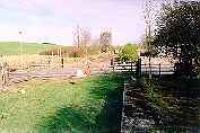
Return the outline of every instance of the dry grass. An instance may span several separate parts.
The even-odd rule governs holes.
[[[61,67],[61,58],[58,56],[44,55],[32,54],[34,55],[29,55],[23,54],[25,55],[11,55],[0,57],[0,61],[7,62],[11,70],[25,70],[29,71],[46,70],[51,70],[60,69]],[[101,68],[104,64],[108,65],[110,64],[110,60],[112,57],[112,55],[110,54],[101,54],[93,56],[95,55],[88,56],[89,63],[92,69],[93,68]],[[64,67],[71,68],[80,67],[78,68],[84,69],[86,64],[86,59],[85,57],[79,58],[74,58],[64,56]]]
[[[54,69],[59,68],[61,67],[61,63],[60,59],[62,59],[58,56],[52,56],[44,55],[40,55],[34,54],[36,55],[16,55],[2,56],[0,60],[8,63],[9,67],[14,70],[14,69],[19,70],[29,70],[46,69]],[[65,58],[65,63],[72,63],[76,60],[75,59],[71,58]]]

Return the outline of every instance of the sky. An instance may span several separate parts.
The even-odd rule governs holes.
[[[62,44],[69,45],[73,43],[73,34],[76,27],[78,25],[81,27],[89,29],[92,35],[92,39],[97,39],[101,31],[108,29],[112,31],[113,37],[113,44],[123,44],[129,42],[135,43],[139,42],[144,34],[145,29],[144,14],[144,0],[0,0],[0,41],[18,41],[41,42],[46,42]],[[19,31],[23,31],[21,35],[19,35]]]

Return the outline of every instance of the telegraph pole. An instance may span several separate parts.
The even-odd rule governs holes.
[[[80,28],[78,24],[77,28],[77,32],[76,30],[77,34],[77,45],[79,51],[80,45]]]
[[[76,56],[77,59],[76,58],[77,63],[77,69],[79,65],[78,52],[79,54],[80,42],[80,28],[78,24],[75,28],[73,35],[73,39],[75,47],[75,49],[74,49],[77,55],[77,58]]]
[[[152,22],[151,18],[152,8],[152,1],[150,0],[146,0],[145,16],[146,32],[146,42],[148,54],[149,67],[148,78],[150,79],[152,78],[151,67],[151,47],[150,49],[151,45],[151,26]]]
[[[77,39],[76,37],[77,41],[77,67],[79,67],[79,59],[78,55],[79,57],[78,53],[80,52],[80,28],[78,24],[77,26],[76,32],[77,36],[76,34]]]
[[[23,52],[23,48],[22,39],[22,33],[23,35],[22,31],[19,31],[19,35],[20,39],[19,44],[20,42],[20,48],[21,58],[21,62],[22,68],[24,68],[23,59],[23,54],[22,56]]]

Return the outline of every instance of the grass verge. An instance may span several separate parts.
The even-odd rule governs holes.
[[[0,130],[6,132],[43,132],[70,132],[70,131],[74,133],[103,132],[115,133],[120,131],[121,109],[122,88],[123,82],[120,76],[113,75],[107,76],[96,76],[81,80],[71,82],[64,80],[38,81],[34,80],[26,83],[20,87],[14,92],[5,92],[0,95]]]

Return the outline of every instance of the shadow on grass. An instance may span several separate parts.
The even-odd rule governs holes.
[[[133,118],[134,120],[132,128],[133,131],[154,131],[154,129],[156,133],[157,130],[167,132],[199,132],[200,122],[200,108],[199,110],[200,104],[200,80],[196,79],[190,79],[176,78],[168,76],[164,76],[159,78],[153,78],[150,86],[138,87],[138,85],[130,86],[130,90],[127,94],[133,98],[132,102],[135,106],[127,106],[125,111],[127,116]]]
[[[75,108],[71,107],[66,107],[58,109],[55,115],[51,117],[45,119],[44,124],[39,128],[39,132],[44,133],[54,133],[74,132],[80,133],[81,132],[89,132],[93,130],[95,125],[92,123],[90,121],[87,116],[83,115],[85,114],[80,111],[81,110],[76,110]]]
[[[63,133],[61,132],[86,133],[115,133],[120,132],[121,117],[122,101],[122,94],[123,88],[122,90],[123,81],[121,77],[114,75],[109,75],[107,76],[101,76],[97,77],[93,80],[89,81],[88,84],[91,82],[95,82],[95,86],[90,86],[89,91],[89,95],[88,96],[93,100],[103,100],[105,101],[103,106],[99,113],[95,114],[95,118],[90,118],[90,114],[96,112],[92,109],[99,103],[94,102],[94,105],[89,105],[85,107],[80,107],[78,104],[77,107],[67,107],[59,108],[56,113],[56,114],[47,118],[45,118],[39,126],[39,131],[43,133],[46,132],[50,133],[53,132],[58,133],[56,132]],[[88,106],[92,106],[93,107],[88,107]]]
[[[106,96],[106,100],[104,107],[102,111],[96,118],[96,132],[101,133],[116,133],[120,132],[121,126],[121,116],[122,108],[123,102],[122,104],[123,82],[121,78],[116,76],[115,77],[108,79],[106,78],[105,80],[109,82],[114,82],[121,85],[122,86],[116,86],[110,87],[112,86],[103,87],[100,89],[93,89],[91,92],[91,94],[95,96],[100,98]]]

